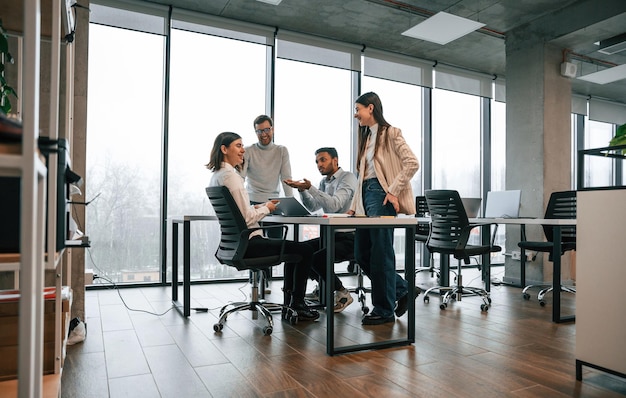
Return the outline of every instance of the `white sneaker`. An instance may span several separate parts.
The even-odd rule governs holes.
[[[354,301],[349,291],[345,288],[342,290],[335,291],[335,299],[334,312],[337,313],[342,311],[349,305]]]
[[[305,298],[308,300],[315,301],[319,301],[320,296],[319,285],[319,284],[315,286],[314,290],[310,293],[305,294]]]

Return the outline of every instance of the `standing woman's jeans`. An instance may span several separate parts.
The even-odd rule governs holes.
[[[357,228],[355,235],[355,255],[356,261],[371,280],[373,309],[372,314],[387,318],[394,315],[395,301],[408,293],[408,284],[395,270],[395,254],[393,244],[393,228]],[[376,178],[363,181],[362,193],[364,209],[367,216],[397,216],[392,203],[383,204],[386,193]]]

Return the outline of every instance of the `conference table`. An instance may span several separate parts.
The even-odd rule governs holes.
[[[300,217],[276,216],[272,215],[263,218],[263,222],[295,225],[293,229],[297,231],[299,225],[319,225],[321,242],[326,251],[327,275],[334,275],[334,255],[335,247],[334,236],[337,230],[369,228],[397,228],[405,230],[405,278],[408,282],[409,294],[407,315],[408,319],[406,326],[407,332],[406,338],[382,340],[338,346],[335,341],[334,313],[332,305],[326,305],[326,321],[327,331],[326,346],[328,355],[332,355],[365,350],[378,349],[413,344],[415,340],[415,264],[415,257],[414,238],[418,219],[412,216],[396,217],[372,217],[322,216]],[[333,289],[323,289],[325,296],[325,303],[333,303]],[[388,325],[380,325],[373,328],[385,327]]]
[[[471,224],[477,224],[482,225],[482,244],[489,244],[489,240],[491,239],[490,226],[494,224],[514,225],[518,225],[522,228],[521,235],[523,238],[525,226],[530,225],[548,225],[553,227],[553,238],[554,242],[552,254],[553,262],[553,278],[552,285],[556,287],[561,285],[561,228],[565,226],[572,226],[576,225],[576,219],[551,219],[529,218],[473,218],[469,220]],[[561,316],[561,290],[554,287],[553,292],[552,321],[556,323],[570,322],[575,320],[575,315]],[[482,274],[485,285],[485,289],[489,291],[491,277],[490,274],[490,254],[486,254],[482,256],[482,263],[487,265],[482,270]],[[525,287],[525,267],[521,267],[520,282],[521,287]]]

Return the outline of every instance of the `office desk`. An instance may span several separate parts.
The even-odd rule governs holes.
[[[570,219],[550,219],[528,218],[478,218],[469,220],[471,224],[484,224],[482,236],[483,244],[488,243],[491,236],[489,228],[489,224],[506,224],[519,225],[523,228],[527,225],[549,225],[554,227],[553,232],[554,245],[552,254],[553,260],[553,286],[560,286],[561,282],[561,227],[576,225],[576,220]],[[555,288],[553,291],[553,302],[552,321],[558,323],[567,322],[575,320],[575,316],[561,316],[560,296],[561,294],[560,289]],[[483,268],[483,277],[487,288],[490,283],[490,256],[487,254],[482,257],[483,263],[487,265]],[[525,284],[525,270],[521,269],[521,280],[522,288]]]
[[[385,348],[404,345],[409,345],[415,342],[415,260],[414,237],[418,219],[414,217],[386,218],[374,217],[299,217],[267,216],[261,221],[284,224],[303,225],[319,225],[322,243],[326,249],[327,276],[334,275],[334,253],[335,249],[334,234],[338,229],[355,228],[405,228],[405,278],[408,282],[409,291],[407,338],[352,345],[339,347],[335,347],[334,334],[334,314],[332,305],[326,305],[327,333],[327,355],[331,355],[365,350]],[[326,303],[333,303],[333,289],[325,289]]]
[[[190,291],[191,281],[190,258],[190,250],[191,244],[190,240],[191,221],[217,221],[217,216],[183,216],[182,220],[178,218],[172,220],[172,302],[175,306],[176,310],[185,317],[190,316]],[[181,306],[178,300],[178,247],[179,225],[183,223],[183,303],[181,312]]]

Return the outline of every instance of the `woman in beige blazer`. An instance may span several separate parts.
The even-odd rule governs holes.
[[[395,216],[399,213],[415,214],[415,204],[410,181],[419,168],[418,160],[404,139],[400,129],[393,127],[384,119],[381,100],[376,93],[369,92],[360,96],[355,102],[355,117],[359,123],[357,168],[358,176],[358,185],[349,212],[356,215],[377,216]],[[408,283],[395,271],[395,256],[393,244],[393,229],[388,228],[357,229],[355,237],[355,253],[356,261],[371,279],[373,311],[363,317],[362,324],[367,325],[376,325],[395,321],[395,316],[402,316],[406,311],[408,304]]]

